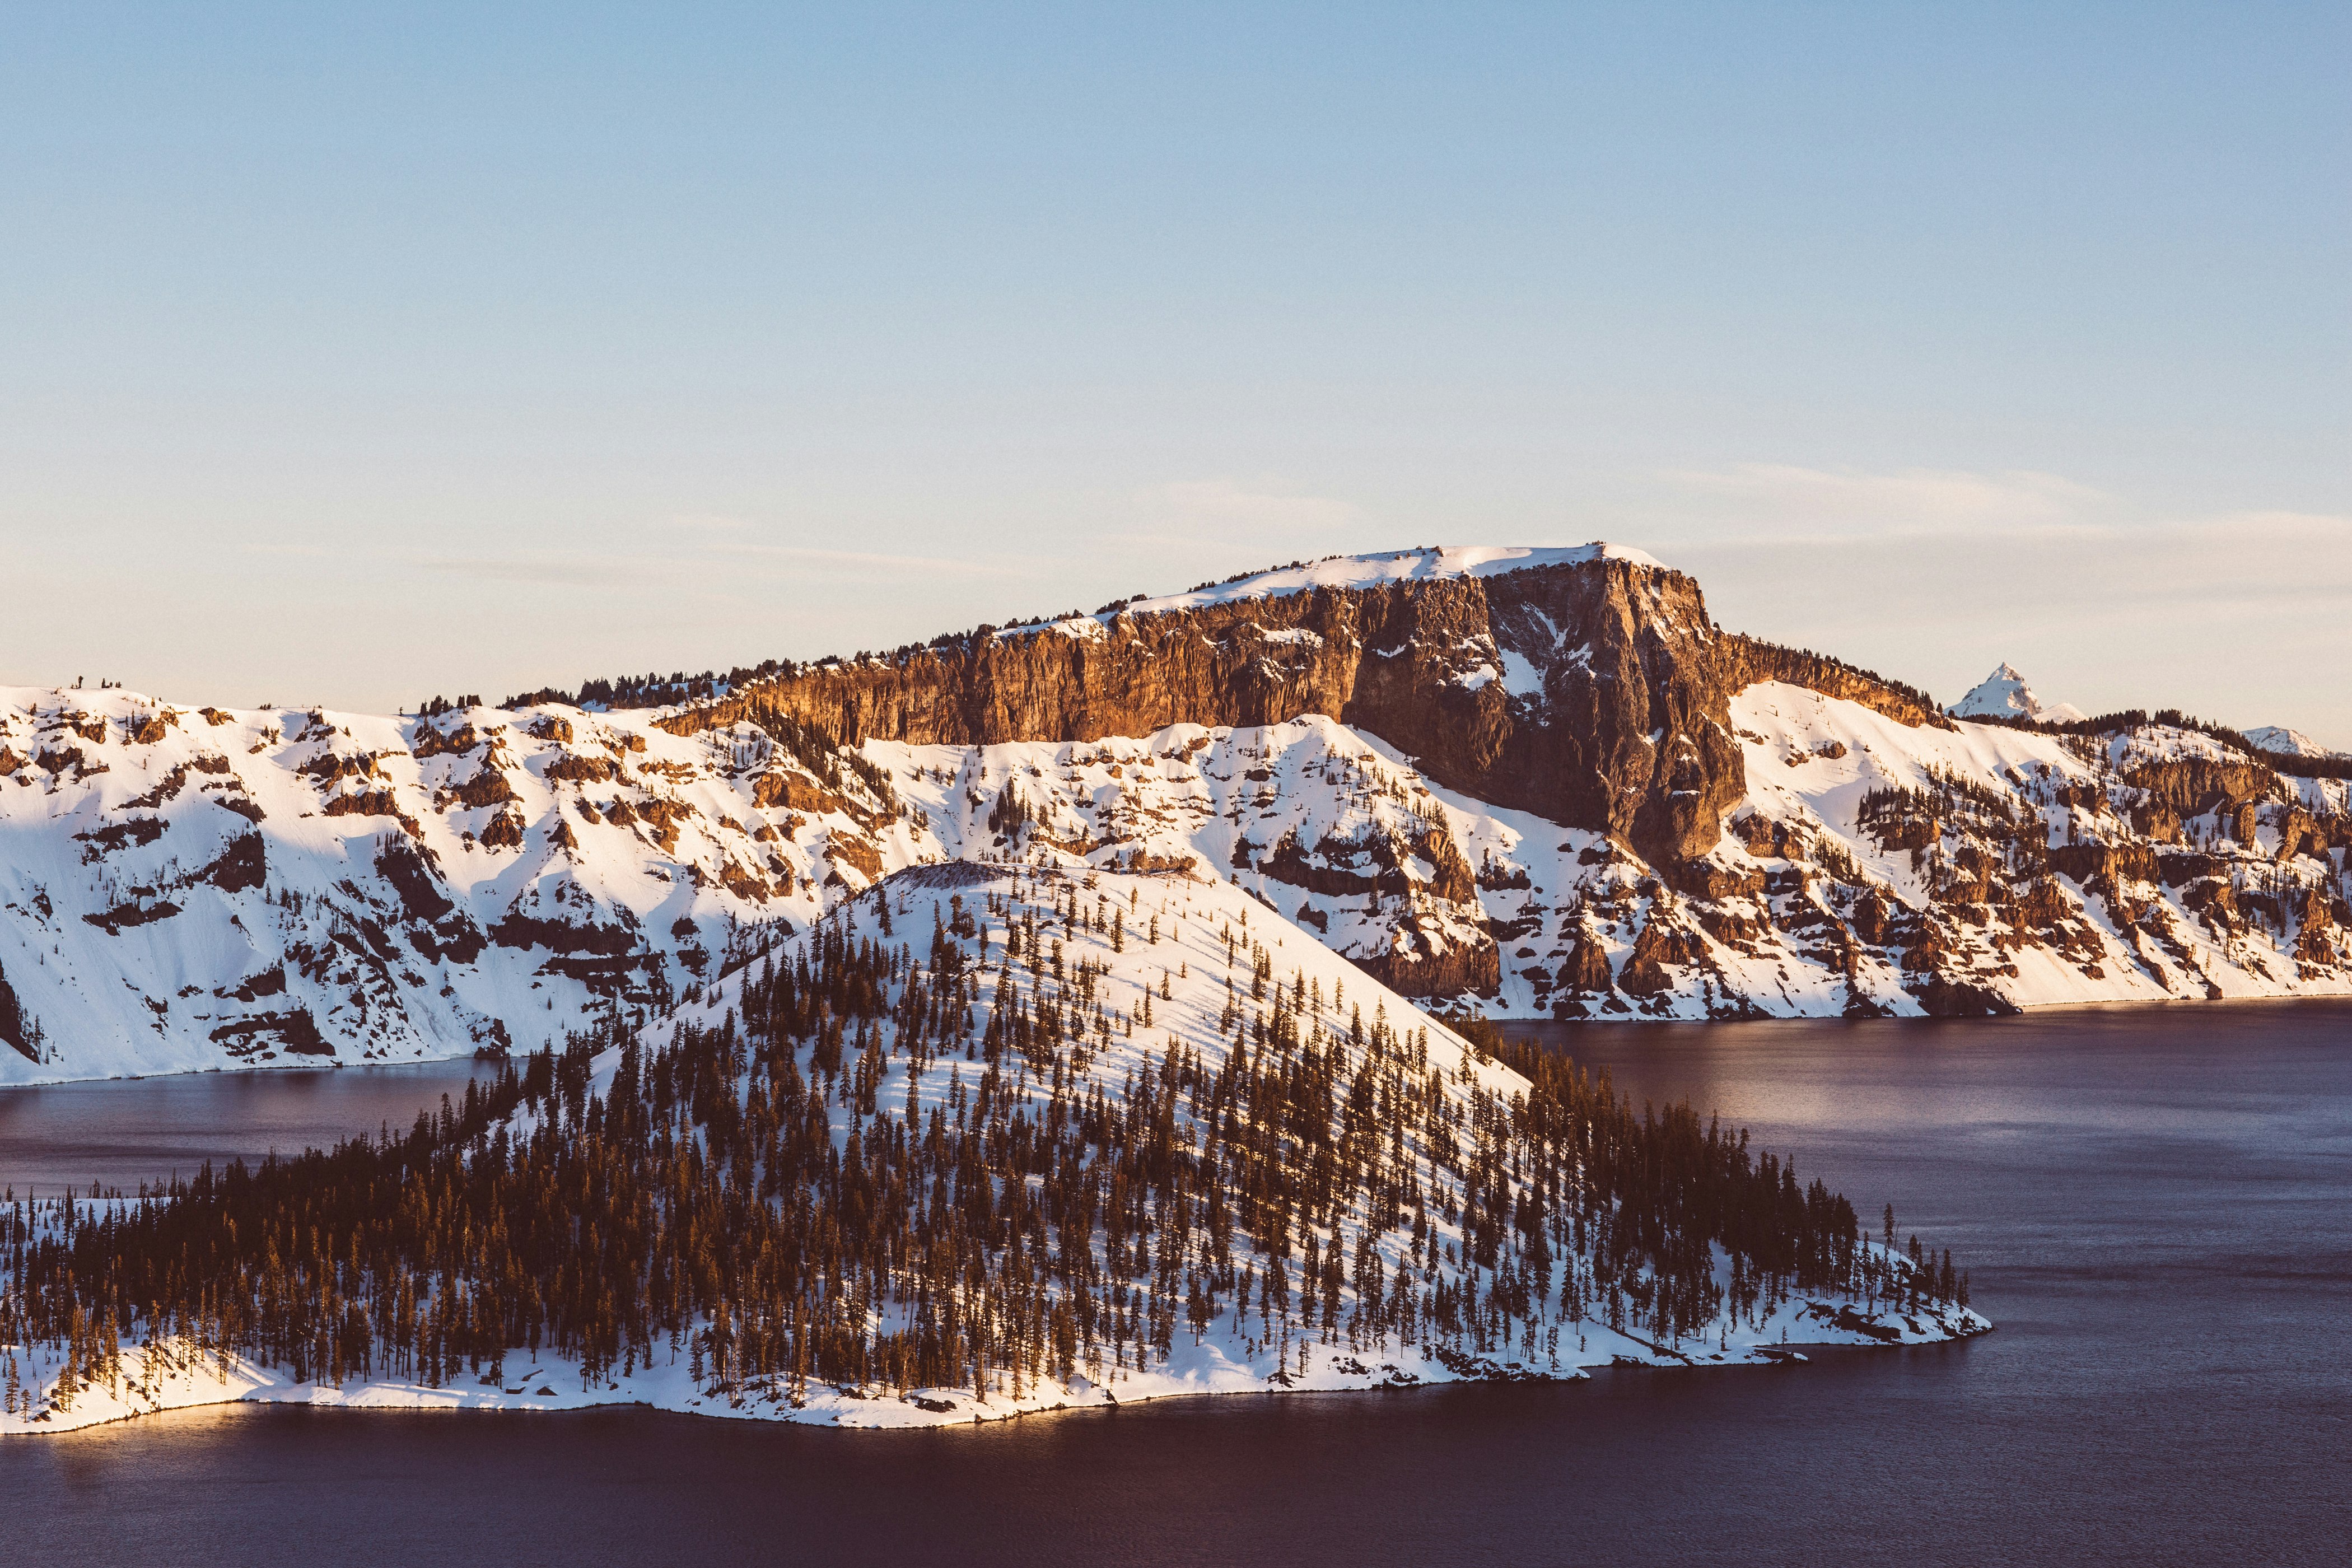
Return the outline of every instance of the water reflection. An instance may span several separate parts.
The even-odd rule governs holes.
[[[1603,1068],[1633,1100],[1685,1098],[1703,1113],[1718,1107],[1746,1124],[1892,1136],[1909,1127],[2013,1135],[2076,1131],[2268,1135],[2281,1117],[2302,1117],[2312,1136],[2341,1135],[2340,1121],[2318,1103],[2283,1106],[2266,1090],[2282,1052],[2308,1058],[2315,1070],[2342,1085],[2352,1039],[2352,1002],[2326,1001],[2171,1008],[2089,1008],[1988,1021],[1878,1020],[1688,1026],[1510,1024],[1509,1033],[1541,1040],[1596,1071]]]

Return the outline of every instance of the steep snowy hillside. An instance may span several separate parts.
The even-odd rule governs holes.
[[[1790,899],[1773,923],[1787,933],[1791,973],[1855,1008],[1962,1010],[2065,1003],[2344,993],[2351,988],[2342,889],[2347,803],[2342,781],[2280,778],[2202,733],[2152,725],[2105,737],[2056,737],[1968,723],[1945,735],[1914,731],[1810,691],[1769,685],[1748,689],[1734,705],[1750,765],[1749,810],[1730,826],[1772,897]]]
[[[618,1048],[549,1059],[413,1133],[129,1202],[16,1207],[0,1216],[0,1341],[11,1370],[0,1431],[58,1431],[153,1410],[236,1398],[354,1405],[558,1407],[625,1401],[725,1416],[869,1427],[929,1426],[1185,1394],[1378,1388],[1466,1379],[1563,1379],[1590,1365],[1717,1366],[1783,1360],[1796,1344],[1914,1344],[1984,1331],[1950,1259],[1862,1226],[1849,1204],[1683,1107],[1640,1114],[1532,1047],[1519,1057],[1532,1079],[1492,1058],[1223,880],[962,864],[908,870],[734,970],[677,1016]]]
[[[1747,763],[1741,806],[1711,856],[1660,868],[1599,834],[1490,806],[1435,785],[1391,749],[1319,716],[1249,731],[1173,729],[1137,740],[982,748],[867,746],[953,857],[1008,856],[1069,867],[1181,867],[1233,880],[1387,983],[1422,998],[1461,999],[1493,1016],[1691,1018],[1974,1012],[2072,1003],[2352,992],[2341,841],[2352,816],[2344,781],[2280,778],[2203,733],[2151,727],[2095,741],[1985,725],[1914,726],[1802,688],[1762,682],[1734,700],[1733,726]]]
[[[1947,710],[1954,717],[1984,719],[2023,718],[2055,723],[2074,722],[2086,717],[2070,703],[2045,704],[2038,698],[2016,668],[2004,661],[1984,680]]]
[[[717,729],[685,740],[633,715],[478,709],[421,720],[296,710],[234,711],[162,705],[133,693],[16,689],[0,697],[0,1082],[170,1071],[226,1065],[403,1060],[558,1042],[600,1011],[664,1007],[761,930],[803,927],[828,900],[937,850],[858,759],[803,736]]]
[[[1328,719],[1317,716],[1258,729],[1171,728],[1147,737],[1062,744],[1022,743],[977,748],[914,747],[868,742],[866,752],[887,768],[903,797],[917,805],[951,857],[1003,858],[1081,868],[1178,869],[1235,881],[1381,980],[1422,997],[1493,991],[1499,973],[1472,856],[1504,843],[1486,820],[1452,811],[1410,763]],[[1563,850],[1592,845],[1598,835],[1552,828]]]

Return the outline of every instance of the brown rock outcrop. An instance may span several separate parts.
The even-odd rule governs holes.
[[[2128,839],[2110,844],[2081,844],[2052,846],[2046,850],[2049,868],[2086,886],[2095,881],[2110,888],[2125,882],[2154,882],[2159,878],[2158,859],[2151,847]]]
[[[1734,868],[1706,860],[1696,860],[1665,868],[1665,881],[1678,891],[1701,900],[1749,899],[1763,892],[1767,880],[1759,872]],[[1749,822],[1761,820],[1751,816]]]
[[[1597,994],[1608,991],[1613,983],[1605,950],[1596,935],[1588,929],[1580,931],[1559,973],[1559,984],[1574,992]]]
[[[761,809],[782,808],[820,815],[845,810],[844,799],[806,775],[788,770],[779,770],[761,774],[753,781],[753,804]]]
[[[1666,973],[1668,965],[1680,966],[1696,961],[1696,945],[1689,934],[1652,915],[1637,935],[1632,951],[1618,975],[1618,986],[1630,995],[1650,995],[1664,994],[1674,988],[1674,978]]]
[[[519,798],[517,792],[503,772],[495,767],[485,766],[471,778],[450,792],[454,799],[467,807],[473,808],[502,805]]]
[[[2182,842],[2180,817],[2176,808],[2161,801],[2153,799],[2133,805],[2128,817],[2137,832],[2154,842],[2174,844]]]
[[[2337,957],[2334,940],[2337,925],[2327,897],[2318,889],[2306,889],[2296,903],[2294,911],[2298,930],[2295,956],[2303,963],[2314,965],[2333,964]]]
[[[471,724],[462,724],[446,734],[430,721],[419,724],[411,740],[412,754],[420,760],[438,755],[464,753],[479,743],[481,737]]]
[[[882,868],[880,857],[875,846],[868,840],[846,834],[828,833],[827,846],[830,856],[836,862],[852,868],[869,884],[880,879]]]
[[[2020,890],[2014,905],[2013,917],[2017,929],[2047,937],[2057,933],[2061,925],[2073,912],[2073,906],[2067,901],[2056,882],[2045,878],[2037,879]]]
[[[782,716],[845,740],[880,738],[923,744],[979,744],[1146,734],[1177,722],[1251,727],[1322,712],[1414,754],[1431,777],[1487,801],[1610,834],[1659,862],[1694,858],[1712,847],[1744,784],[1743,763],[1728,726],[1727,670],[1696,582],[1682,574],[1613,557],[1496,574],[1303,593],[1080,623],[1078,637],[1055,627],[956,639],[898,657],[804,668],[664,721],[677,733]],[[1536,689],[1510,689],[1507,653],[1536,672]]]
[[[666,853],[676,850],[681,826],[694,819],[698,814],[693,806],[683,801],[667,797],[656,796],[639,804],[637,814],[650,827],[655,840]]]
[[[1395,928],[1403,945],[1369,957],[1358,956],[1354,962],[1375,978],[1405,994],[1457,996],[1465,994],[1492,994],[1501,984],[1500,951],[1489,939],[1468,943],[1445,942],[1424,928],[1417,911],[1407,915]]]
[[[2276,855],[2280,860],[2293,859],[2302,853],[2324,858],[2327,851],[2329,836],[2310,815],[2298,806],[2290,806],[2279,813],[2276,824],[2278,837]]]
[[[615,764],[610,759],[567,752],[551,759],[544,769],[544,778],[550,782],[609,782],[616,775]]]
[[[2138,764],[2123,773],[2121,782],[2147,792],[2150,799],[2181,818],[2218,810],[2232,815],[2240,805],[2271,796],[2280,786],[2272,770],[2253,761],[2179,758]]]
[[[1863,942],[1874,946],[1883,944],[1887,939],[1892,922],[1887,905],[1877,891],[1874,889],[1864,894],[1855,903],[1851,922],[1853,932]]]

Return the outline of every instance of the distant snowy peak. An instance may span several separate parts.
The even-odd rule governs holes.
[[[2243,731],[2245,738],[2264,752],[2304,757],[2329,757],[2341,754],[2319,743],[2302,732],[2290,728],[2275,726],[2264,726]]]
[[[2084,718],[2081,710],[2067,703],[2045,704],[2038,698],[2017,668],[2004,661],[1983,681],[1947,710],[1952,716],[1961,718],[2023,718],[2052,722],[2072,722]]]
[[[2031,717],[2038,711],[2041,704],[2019,670],[2004,661],[1984,680],[1947,710],[1955,717]]]

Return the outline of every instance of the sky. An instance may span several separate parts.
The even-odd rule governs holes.
[[[1697,576],[1724,626],[1832,653],[1955,700],[2001,659],[2084,710],[2172,705],[2236,725],[2280,723],[2352,747],[2352,7],[2251,5],[980,6],[13,6],[0,21],[0,684],[113,679],[169,700],[390,710],[423,700],[879,647],[1318,555],[1433,543],[1626,542]]]

